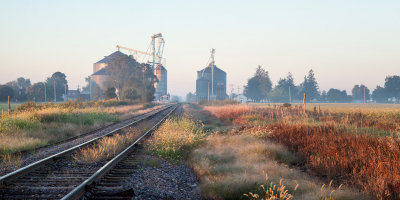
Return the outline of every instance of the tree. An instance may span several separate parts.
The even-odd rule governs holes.
[[[82,87],[82,91],[89,92],[90,90],[90,85],[91,77],[89,76],[85,78],[86,85]]]
[[[92,87],[92,99],[97,100],[106,98],[105,97],[105,92],[94,82],[91,83],[94,84],[90,87]]]
[[[331,88],[327,93],[327,99],[329,102],[340,103],[349,102],[351,101],[351,97],[347,95],[347,92],[345,90],[341,91],[337,89]]]
[[[370,99],[370,91],[366,86],[361,84],[362,85],[355,85],[352,90],[352,98],[355,100],[363,101],[364,99],[364,88],[365,90],[365,99],[368,100]]]
[[[186,102],[190,102],[188,103],[192,102],[195,102],[196,100],[196,95],[190,92],[186,95]]]
[[[387,97],[391,98],[395,97],[397,100],[400,99],[400,76],[387,76],[385,80],[385,89]]]
[[[8,97],[9,95],[10,99],[14,97],[14,92],[13,88],[7,85],[0,85],[0,101],[8,101]]]
[[[118,91],[122,91],[126,88],[131,88],[135,89],[137,93],[140,97],[143,102],[149,102],[153,100],[155,91],[154,82],[156,78],[153,71],[151,66],[148,64],[139,64],[132,56],[128,56],[124,54],[116,54],[113,58],[109,60],[108,65],[108,70],[106,73],[110,75],[106,84],[107,86],[116,88]]]
[[[253,100],[254,101],[259,102],[260,100],[264,100],[267,98],[267,94],[271,91],[272,87],[272,83],[269,77],[268,71],[265,70],[260,66],[259,65],[254,76],[248,80],[248,82],[244,89],[244,95],[248,98]]]
[[[26,93],[27,91],[27,96],[28,100],[34,101],[38,101],[43,102],[45,101],[45,83],[43,82],[38,82],[27,88]]]
[[[321,93],[320,100],[322,102],[326,102],[327,100],[327,93],[324,89]]]
[[[27,100],[27,96],[26,92],[27,88],[31,86],[31,84],[30,79],[26,79],[22,77],[21,77],[14,81],[12,81],[6,84],[12,88],[14,92],[14,97],[16,101],[25,101]]]
[[[60,72],[54,72],[51,77],[47,78],[46,82],[47,98],[48,101],[54,101],[55,96],[54,93],[54,86],[55,88],[56,94],[56,98],[59,102],[61,100],[63,95],[64,95],[66,89],[68,92],[68,83],[66,79],[66,75],[64,73]]]
[[[286,78],[282,79],[282,77],[279,81],[278,84],[268,95],[272,102],[289,102],[289,89],[290,91],[290,96],[292,100],[295,99],[298,92],[298,88],[295,86],[293,77],[291,73],[289,72]]]
[[[179,96],[176,96],[172,95],[171,98],[171,102],[180,102],[180,100]]]
[[[107,88],[106,93],[105,91],[105,95],[106,99],[113,99],[117,97],[116,93],[116,89],[114,88]]]
[[[298,95],[298,97],[302,99],[304,93],[306,93],[307,101],[309,102],[314,99],[318,99],[320,94],[319,93],[318,88],[319,90],[318,84],[316,81],[314,73],[312,69],[311,69],[308,74],[308,75],[304,77],[304,80],[300,87],[301,89]]]
[[[372,95],[372,99],[377,102],[380,103],[386,103],[388,102],[388,98],[389,98],[386,92],[386,89],[380,86],[377,86],[375,90],[373,91]]]

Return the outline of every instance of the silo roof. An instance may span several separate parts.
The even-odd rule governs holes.
[[[204,72],[209,73],[207,72],[211,73],[211,66],[209,66],[197,72]],[[224,72],[222,73],[226,73],[226,72],[222,70],[215,65],[214,66],[214,70]]]
[[[104,72],[106,72],[105,68],[103,68],[99,70],[91,75],[91,76],[98,75],[106,75],[106,73]]]
[[[104,58],[97,62],[95,63],[108,63],[110,59],[111,59],[118,56],[129,56],[119,51],[115,51],[115,52],[109,55],[104,57]]]

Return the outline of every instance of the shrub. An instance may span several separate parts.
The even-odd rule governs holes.
[[[106,93],[105,91],[105,95],[106,99],[113,99],[117,97],[116,93],[116,89],[114,88],[107,88]]]
[[[285,103],[284,102],[283,107],[287,108],[291,107],[291,104],[289,103]]]

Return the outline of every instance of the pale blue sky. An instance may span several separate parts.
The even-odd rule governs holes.
[[[93,63],[115,51],[115,45],[118,44],[146,51],[152,34],[162,32],[166,41],[164,55],[167,61],[169,93],[182,96],[195,90],[196,71],[206,66],[211,47],[216,49],[216,65],[227,72],[228,85],[243,86],[254,72],[257,65],[261,65],[268,70],[274,83],[290,71],[294,75],[296,83],[300,83],[310,68],[314,69],[321,90],[326,90],[332,87],[350,91],[354,84],[364,83],[372,90],[378,85],[382,85],[387,75],[400,75],[400,1],[335,0],[293,1],[286,0],[266,1],[75,1],[12,1],[0,1],[0,85],[22,76],[30,78],[32,82],[42,81],[57,70],[66,73],[71,89],[84,84],[84,77],[91,75]]]

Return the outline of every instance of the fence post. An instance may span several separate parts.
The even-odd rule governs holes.
[[[306,93],[304,93],[303,101],[303,105],[304,113],[306,113]]]
[[[8,96],[8,115],[10,115],[11,107],[10,96]]]

